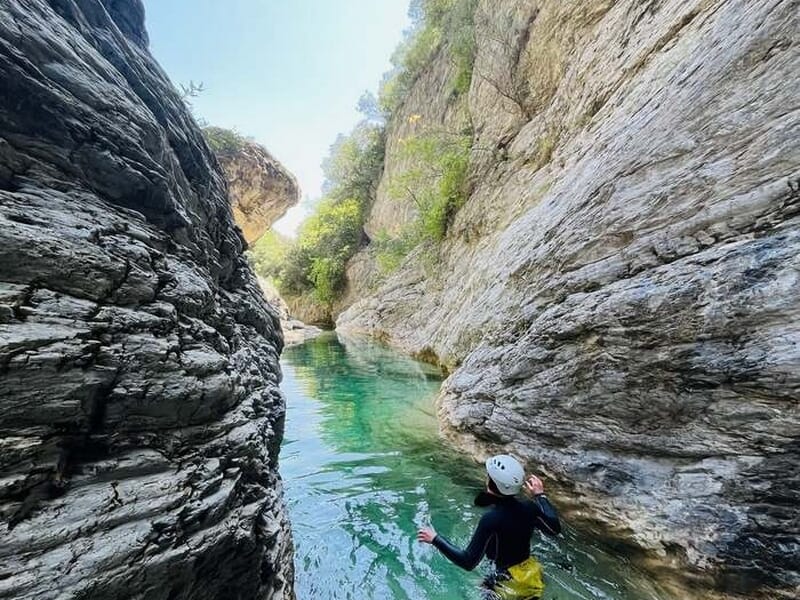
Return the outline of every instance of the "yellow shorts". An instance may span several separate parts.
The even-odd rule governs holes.
[[[509,578],[498,578],[492,589],[501,600],[528,600],[541,598],[544,591],[544,585],[541,565],[535,558],[531,557],[520,563],[508,568]]]

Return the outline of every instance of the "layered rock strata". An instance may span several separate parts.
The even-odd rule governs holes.
[[[282,434],[284,409],[278,361],[282,343],[277,312],[267,305],[242,254],[245,243],[234,224],[221,171],[180,98],[148,51],[141,0],[6,0],[0,10],[0,597],[20,599],[79,598],[200,599],[293,597],[291,541],[276,463]]]

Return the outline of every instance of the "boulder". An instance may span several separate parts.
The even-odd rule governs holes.
[[[231,131],[215,127],[207,127],[204,132],[222,168],[228,184],[231,204],[236,222],[242,230],[247,244],[251,245],[264,235],[276,221],[283,217],[290,208],[299,202],[300,191],[296,179],[266,148]]]

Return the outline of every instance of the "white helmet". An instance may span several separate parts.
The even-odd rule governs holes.
[[[511,456],[507,455],[497,455],[487,459],[485,463],[488,475],[496,485],[501,494],[511,496],[519,492],[522,486],[524,479],[524,470],[520,462]]]

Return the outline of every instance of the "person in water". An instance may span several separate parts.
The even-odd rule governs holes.
[[[516,459],[507,455],[497,455],[486,460],[487,478],[487,489],[475,498],[475,505],[490,508],[481,518],[467,549],[461,550],[431,528],[420,529],[417,538],[420,542],[432,544],[448,559],[461,568],[471,571],[479,564],[484,555],[495,563],[495,572],[483,581],[484,598],[494,600],[498,599],[533,600],[541,598],[544,590],[540,563],[529,555],[532,533],[537,529],[550,536],[557,536],[561,530],[558,513],[545,496],[542,481],[533,474],[526,479],[523,467]],[[515,497],[523,489],[532,499],[524,500]]]

